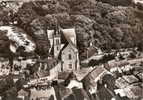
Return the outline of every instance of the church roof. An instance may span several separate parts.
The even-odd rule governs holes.
[[[48,39],[49,38],[53,38],[54,30],[47,30]]]
[[[59,27],[56,28],[52,30],[47,30],[47,35],[49,39],[52,39],[57,36],[59,37],[61,34],[60,33],[61,31]],[[54,37],[53,38],[53,36],[54,36]]]
[[[73,38],[76,40],[76,36],[75,29],[73,28],[69,28],[71,29],[61,29],[62,32],[68,42],[76,47],[76,41],[74,41]]]
[[[67,29],[61,29],[61,34],[62,34],[64,39],[66,40],[65,45],[62,49],[61,51],[62,51],[68,46],[69,46],[75,51],[77,51],[76,40],[76,36],[75,29],[74,28],[71,28]]]
[[[76,37],[75,30],[74,28],[70,28],[68,29],[62,29],[63,32],[65,36],[70,38],[71,37]]]

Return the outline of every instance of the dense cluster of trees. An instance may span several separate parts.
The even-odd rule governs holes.
[[[16,80],[16,84],[15,82],[14,84],[13,77],[12,75],[7,75],[9,76],[3,76],[5,77],[1,78],[0,83],[0,95],[2,98],[2,100],[16,100],[16,98],[18,94],[17,95],[18,92],[22,87],[25,82],[25,80],[21,78],[17,81]]]
[[[65,28],[75,27],[77,35],[77,42],[80,53],[82,53],[84,48],[86,48],[90,45],[88,41],[92,40],[94,41],[94,45],[104,50],[110,49],[115,48],[113,49],[126,48],[135,46],[139,46],[138,44],[142,45],[142,39],[143,35],[141,34],[143,31],[142,25],[143,27],[142,18],[143,14],[141,10],[142,9],[137,9],[133,8],[133,4],[132,0],[115,0],[81,0],[75,1],[77,0],[54,0],[52,1],[42,1],[28,2],[24,2],[14,14],[11,9],[4,6],[0,7],[3,8],[0,12],[0,25],[8,25],[10,21],[11,22],[16,20],[18,23],[16,24],[17,26],[22,28],[30,35],[34,38],[37,45],[37,53],[42,56],[48,56],[47,51],[48,51],[50,46],[48,41],[46,37],[46,29],[53,29],[57,23],[62,27]]]

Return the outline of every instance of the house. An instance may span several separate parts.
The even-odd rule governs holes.
[[[141,87],[137,86],[128,86],[128,87],[124,89],[128,98],[135,100],[136,98],[136,100],[141,97],[142,98],[143,97],[142,92],[143,94],[143,89]]]
[[[9,62],[10,61],[3,59],[5,58],[0,58],[0,76],[7,75],[10,73]]]
[[[71,94],[65,98],[63,99],[66,100],[90,100],[88,95],[85,90],[81,88],[82,89],[74,88],[72,90],[72,94]]]
[[[30,91],[31,92],[30,96],[30,100],[49,100],[49,99],[52,95],[54,98],[54,100],[57,100],[55,95],[55,91],[53,87],[49,87],[51,88],[43,89],[45,90],[41,89],[31,88]]]
[[[60,86],[54,86],[54,87],[56,94],[57,100],[90,100],[86,92],[83,88],[77,88],[75,87],[71,89],[67,88],[62,85],[58,85]]]
[[[17,100],[29,100],[29,94],[30,92],[23,89],[22,89],[19,91],[18,92]]]
[[[78,70],[80,68],[79,63],[79,56],[77,46],[76,40],[76,36],[75,29],[74,28],[66,29],[62,29],[58,28],[54,30],[49,30],[47,31],[49,40],[50,40],[51,47],[49,53],[50,51],[50,53],[54,58],[58,58],[61,62],[61,70],[64,71],[69,71]]]
[[[37,73],[39,77],[46,77],[44,76],[48,77],[49,80],[51,80],[55,78],[58,78],[58,73],[61,72],[61,62],[58,61],[58,59],[52,58],[47,58],[43,60],[38,60],[39,63],[40,61],[40,66],[38,70],[38,73]]]
[[[102,78],[106,75],[109,74],[107,70],[101,66],[97,66],[89,72],[87,73],[89,74],[85,73],[86,75],[87,76],[83,75],[85,77],[81,78],[82,77],[78,78],[83,82],[83,85],[86,90],[87,91],[91,94],[95,93],[97,90],[98,82],[102,82]]]
[[[128,100],[140,100],[141,97],[142,99],[142,93],[143,91],[141,87],[137,86],[130,85],[130,86],[125,87],[127,88],[117,89],[116,88],[115,93],[120,95],[122,97],[126,97],[130,99]]]
[[[84,50],[82,54],[80,55],[82,56],[81,59],[84,60],[89,58],[93,56],[94,55],[99,55],[103,54],[102,50],[99,48],[95,46],[95,44],[97,41],[100,42],[98,40],[94,39],[96,40],[92,39],[88,41],[89,45],[89,47],[85,49]]]
[[[137,75],[142,82],[143,80],[143,71],[142,73],[138,73]]]
[[[62,85],[57,85],[59,86],[54,86],[55,93],[57,98],[57,100],[64,100],[64,98],[68,97],[71,93],[72,95],[72,90],[68,88],[66,88],[66,87]]]
[[[33,52],[36,48],[36,45],[30,36],[25,33],[25,31],[20,28],[13,26],[1,26],[0,29],[2,31],[7,31],[7,34],[6,35],[10,41],[13,41],[10,43],[10,47],[9,47],[11,51],[11,52],[15,53],[20,50],[23,52],[29,53]]]
[[[81,81],[85,76],[89,74],[89,72],[90,72],[94,69],[91,67],[87,68],[82,68],[79,70],[74,72],[74,74],[75,74],[78,81]]]

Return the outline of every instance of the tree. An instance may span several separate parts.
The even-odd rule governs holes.
[[[50,14],[47,14],[45,17],[48,23],[47,24],[47,29],[54,29],[56,24],[57,24],[57,20],[55,16]]]
[[[7,76],[1,79],[0,84],[0,95],[3,96],[5,92],[14,86],[14,82],[12,76],[10,75]]]
[[[130,6],[132,4],[132,0],[125,0],[127,1],[121,0],[98,0],[96,1],[100,1],[104,3],[108,3],[114,6]]]
[[[35,19],[30,23],[32,30],[32,31],[34,35],[34,39],[36,43],[37,48],[36,49],[36,53],[42,57],[44,58],[48,56],[50,45],[50,43],[48,39],[47,32],[47,23],[48,23],[46,19],[47,18],[41,17],[39,17]]]
[[[18,24],[28,24],[34,19],[38,16],[36,12],[31,8],[26,8],[22,7],[24,8],[20,8],[17,13],[18,17],[21,21],[22,22]]]
[[[93,60],[93,59],[89,61],[88,66],[93,66],[94,68],[94,66],[99,64],[99,61],[97,60]]]
[[[19,78],[17,82],[16,80],[15,86],[17,90],[17,91],[21,90],[26,81],[25,80],[24,78],[20,78],[20,80]]]
[[[1,99],[6,100],[16,100],[18,93],[17,95],[18,92],[16,88],[14,87],[11,88],[5,92],[3,98]]]

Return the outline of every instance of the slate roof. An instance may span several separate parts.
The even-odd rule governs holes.
[[[89,72],[90,72],[94,69],[91,67],[89,68],[83,68],[79,70],[74,72],[74,73],[76,76],[77,80],[81,81],[85,76],[89,74]]]
[[[142,80],[143,82],[143,72],[136,75],[141,79],[139,80]]]
[[[54,89],[55,89],[55,93],[59,95],[56,95],[57,99],[58,100],[62,100],[60,99],[65,100],[90,100],[85,90],[83,89],[79,89],[75,88],[71,89],[65,88],[64,86],[60,85],[59,86],[55,86]]]
[[[86,100],[89,100],[89,98],[87,94],[84,89],[77,89],[76,88],[72,89],[72,90],[75,97],[75,100],[85,100],[86,97]]]
[[[115,85],[119,88],[124,88],[130,85],[129,84],[129,83],[121,77],[120,77],[115,81]]]
[[[39,59],[38,62],[47,64],[49,70],[50,69],[51,69],[55,67],[58,63],[59,62],[58,59],[54,58],[46,58],[43,60]]]
[[[134,98],[135,99],[136,98],[143,97],[142,92],[143,94],[143,88],[142,88],[138,86],[129,86],[123,90],[125,91],[125,92],[128,98]]]
[[[19,92],[18,90],[18,95],[21,96],[29,96],[29,94],[30,92],[23,89],[22,88]]]
[[[97,82],[102,78],[103,78],[104,74],[105,75],[109,73],[103,68],[104,67],[98,66],[91,71],[81,80],[83,83],[84,88],[87,90],[89,90],[89,89],[97,86]]]
[[[74,28],[71,28],[71,29],[61,29],[61,34],[63,34],[64,37],[66,41],[66,43],[65,44],[67,44],[67,43],[70,44],[74,49],[76,49],[76,33],[75,33],[75,29]],[[74,40],[72,38],[74,38]],[[75,40],[75,41],[74,41]]]
[[[70,72],[59,72],[58,77],[58,79],[66,80],[69,76],[70,74]]]
[[[98,90],[97,95],[98,99],[96,100],[113,100],[111,98],[113,97],[111,93],[109,92],[107,88],[103,87],[102,87]],[[117,98],[117,100],[118,100],[118,99]]]
[[[126,75],[122,76],[128,83],[134,83],[140,81],[133,75]]]
[[[44,97],[48,98],[52,95],[55,95],[55,91],[53,87],[49,88],[45,90],[44,90],[40,89],[42,90],[37,90],[34,88],[30,89],[31,93],[30,98],[30,100],[33,98],[40,98]]]
[[[72,95],[72,90],[64,87],[65,86],[59,85],[58,86],[54,86],[54,89],[56,94],[57,100],[62,100],[60,99],[65,98],[68,97],[71,93]]]
[[[47,32],[48,38],[52,39],[53,38],[54,30],[47,30]]]
[[[36,46],[32,38],[27,34],[26,33],[25,31],[18,27],[14,26],[2,26],[1,25],[0,30],[7,30],[8,32],[7,31],[7,36],[14,44],[15,45],[11,44],[10,45],[14,48],[10,50],[13,50],[11,51],[15,53],[15,50],[13,49],[16,49],[21,46],[23,46],[25,50],[23,51],[28,52],[30,52],[35,50]]]
[[[74,38],[76,39],[76,35],[75,30],[74,28],[69,28],[71,29],[63,29],[61,30],[65,37],[70,44],[71,41],[72,44],[76,46],[76,42],[71,39]]]

